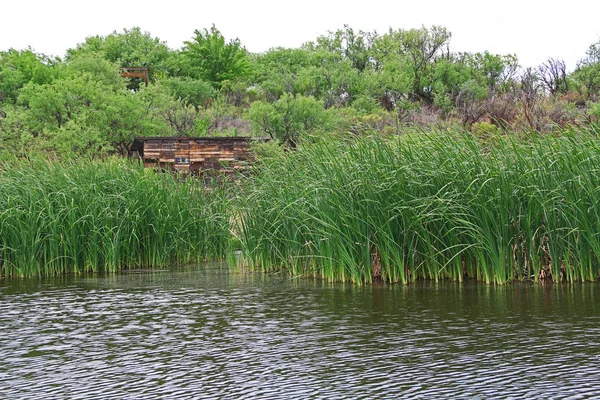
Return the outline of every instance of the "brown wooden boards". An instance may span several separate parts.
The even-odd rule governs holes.
[[[239,170],[246,167],[247,162],[253,159],[250,150],[251,143],[255,141],[263,141],[267,140],[247,137],[206,137],[200,138],[178,137],[141,137],[135,139],[131,150],[138,153],[147,167],[157,167],[195,173],[206,169],[231,170]]]

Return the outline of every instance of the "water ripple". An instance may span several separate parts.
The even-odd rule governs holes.
[[[216,267],[168,274],[84,279],[66,283],[56,282],[23,287],[7,281],[0,297],[0,354],[0,397],[10,399],[135,399],[158,398],[172,399],[203,398],[271,399],[465,398],[591,398],[600,396],[600,385],[596,384],[600,371],[600,326],[596,301],[600,293],[595,286],[569,287],[492,286],[454,284],[368,287],[364,288],[230,274]]]

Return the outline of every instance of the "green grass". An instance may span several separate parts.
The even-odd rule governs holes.
[[[116,271],[123,268],[150,267],[225,258],[232,243],[241,246],[244,260],[255,270],[268,271],[288,270],[295,276],[315,276],[331,281],[349,281],[361,284],[377,279],[406,283],[419,279],[462,281],[467,277],[490,283],[503,283],[514,280],[592,281],[598,278],[600,262],[600,140],[593,125],[588,130],[566,131],[554,136],[498,137],[483,141],[458,132],[418,132],[395,137],[317,138],[292,152],[265,154],[242,191],[235,185],[208,191],[199,182],[143,169],[139,164],[124,160],[54,162],[37,160],[4,163],[0,168],[0,276],[43,276],[72,273]]]
[[[304,144],[296,151],[267,161],[248,187],[248,194],[242,204],[239,232],[245,258],[252,268],[266,271],[287,269],[297,276],[319,276],[330,281],[370,282],[374,279],[405,283],[418,279],[450,279],[460,281],[467,276],[488,283],[503,283],[513,280],[593,281],[597,279],[600,251],[600,140],[592,127],[588,130],[565,131],[555,136],[535,136],[524,138],[499,137],[482,141],[458,132],[421,132],[390,138],[380,136],[318,140]]]
[[[103,161],[82,160],[63,163],[37,160],[4,163],[0,168],[0,276],[44,276],[60,274],[102,271],[109,272],[123,268],[157,266],[225,257],[229,238],[229,201],[221,191],[207,191],[192,180],[183,180],[168,174],[157,174],[127,160],[110,159]]]

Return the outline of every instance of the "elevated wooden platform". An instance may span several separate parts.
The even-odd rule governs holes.
[[[121,76],[127,78],[138,78],[142,79],[147,87],[149,82],[149,68],[145,67],[128,67],[124,68],[121,68]]]

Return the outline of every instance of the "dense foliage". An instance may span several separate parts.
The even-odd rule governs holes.
[[[451,33],[443,27],[435,26],[416,29],[390,29],[385,33],[354,31],[350,26],[325,34],[297,49],[274,48],[262,54],[250,54],[239,39],[227,40],[216,27],[196,31],[180,50],[171,49],[164,42],[139,28],[127,29],[104,36],[93,36],[68,51],[64,59],[38,54],[30,49],[0,51],[0,152],[26,156],[33,152],[53,153],[63,158],[84,154],[99,155],[126,154],[135,136],[164,135],[266,135],[292,146],[303,136],[320,131],[366,133],[376,130],[398,134],[407,126],[448,127],[457,125],[473,131],[530,131],[547,132],[570,125],[581,126],[595,123],[600,116],[600,42],[591,45],[574,71],[568,71],[563,61],[550,58],[537,68],[522,68],[514,55],[499,55],[486,52],[464,53],[452,52],[450,47]],[[119,68],[149,66],[151,84],[145,88],[140,80],[121,78]]]

